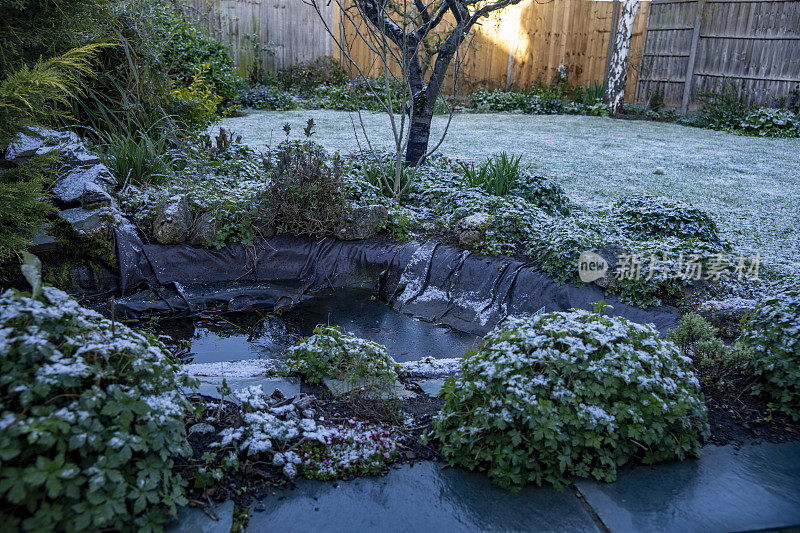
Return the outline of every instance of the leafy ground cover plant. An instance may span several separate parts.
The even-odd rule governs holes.
[[[0,298],[0,465],[1,518],[6,527],[15,530],[49,530],[158,529],[184,500],[184,482],[173,470],[176,458],[191,453],[184,433],[183,416],[188,405],[178,387],[188,383],[161,343],[148,334],[136,332],[79,306],[72,298],[57,289],[34,287],[34,293],[43,292],[39,298],[7,290]]]
[[[302,374],[310,384],[320,384],[325,377],[336,378],[345,381],[351,389],[362,388],[380,395],[390,390],[397,378],[397,374],[394,361],[384,346],[348,334],[335,326],[317,326],[312,336],[302,339],[299,343],[288,350],[285,357],[285,364],[288,371]]]
[[[787,109],[781,109],[760,107],[748,113],[741,122],[738,128],[743,134],[773,137],[800,137],[800,116]]]
[[[291,95],[286,92],[279,87],[272,85],[262,85],[261,84],[239,90],[239,102],[243,106],[255,109],[266,110],[290,110],[296,107],[295,102]]]
[[[719,236],[716,224],[707,213],[688,204],[662,197],[657,197],[646,195],[636,195],[624,198],[615,203],[612,209],[612,214],[630,233],[639,238],[650,239],[664,237],[675,237],[685,240],[694,239],[713,244],[724,245]]]
[[[763,392],[772,396],[780,409],[788,414],[795,420],[800,420],[800,291],[788,290],[764,301],[751,313],[743,328],[742,341],[754,351],[751,368],[755,375],[760,376],[762,380],[754,389],[756,393]]]
[[[493,482],[516,490],[527,483],[565,485],[574,477],[614,481],[618,467],[635,458],[649,464],[700,453],[701,442],[710,435],[703,398],[687,357],[682,356],[673,343],[664,341],[653,327],[631,323],[625,319],[576,310],[508,320],[487,335],[479,349],[463,357],[461,376],[448,379],[443,389],[445,403],[427,436],[450,463],[470,469],[486,469]]]

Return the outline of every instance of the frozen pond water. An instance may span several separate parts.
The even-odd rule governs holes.
[[[196,319],[172,319],[162,322],[162,330],[177,340],[187,340],[191,342],[192,363],[207,363],[277,357],[299,337],[312,334],[314,328],[320,324],[336,325],[359,337],[375,341],[386,346],[391,356],[398,362],[413,361],[422,357],[445,358],[459,358],[478,342],[478,337],[443,325],[438,325],[394,311],[367,291],[349,290],[339,290],[305,301],[280,316],[257,309],[250,313],[218,315]]]

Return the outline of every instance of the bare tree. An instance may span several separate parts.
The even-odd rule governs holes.
[[[621,111],[624,100],[625,89],[627,82],[627,73],[629,53],[634,22],[639,8],[640,0],[623,0],[611,58],[608,71],[608,81],[604,100],[606,104],[610,106],[612,114],[616,114]]]
[[[448,69],[455,60],[454,87],[457,79],[459,49],[477,23],[491,13],[523,0],[305,0],[321,14],[321,5],[333,2],[339,7],[343,16],[354,28],[355,38],[362,39],[372,51],[386,76],[398,65],[405,102],[399,126],[392,120],[396,141],[405,147],[405,165],[416,166],[429,154],[430,128],[437,100],[445,84]],[[361,75],[366,75],[373,68],[360,65],[350,56],[353,36],[337,35],[328,27],[329,33],[348,60]],[[407,118],[408,124],[407,135],[405,128]]]

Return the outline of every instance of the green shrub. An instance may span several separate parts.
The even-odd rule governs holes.
[[[287,110],[294,109],[296,105],[290,94],[275,86],[258,85],[240,90],[239,97],[239,102],[243,106],[261,110]]]
[[[156,339],[100,317],[97,313],[83,308],[63,292],[45,286],[42,302],[9,290],[0,297],[0,456],[0,494],[4,527],[14,530],[49,531],[122,530],[158,528],[179,505],[185,504],[183,479],[173,471],[175,457],[191,453],[184,432],[183,414],[188,405],[180,390],[179,367],[166,356],[166,348]]]
[[[723,241],[719,236],[716,224],[707,213],[688,204],[662,197],[657,197],[646,195],[634,195],[619,200],[613,207],[611,212],[613,217],[629,232],[637,238],[644,240],[665,237],[676,237],[683,240],[694,239],[713,244],[722,245]]]
[[[208,77],[209,67],[206,63],[196,68],[194,76],[188,86],[174,88],[171,93],[173,98],[180,102],[178,117],[184,126],[190,130],[203,130],[216,119],[218,106],[224,98],[217,94],[215,85]]]
[[[194,78],[197,69],[204,65],[209,65],[208,76],[220,96],[226,101],[232,101],[236,98],[238,89],[242,82],[235,71],[233,60],[228,47],[216,40],[205,35],[200,27],[179,14],[167,13],[163,19],[163,61],[172,77],[187,87]]]
[[[448,379],[443,389],[445,403],[426,437],[439,443],[442,456],[452,464],[471,469],[486,469],[490,478],[501,486],[517,489],[527,483],[565,485],[574,477],[615,481],[618,467],[637,457],[647,464],[700,453],[701,441],[710,434],[702,395],[688,358],[681,356],[674,344],[662,340],[655,328],[575,309],[569,312],[544,314],[522,319],[509,319],[487,335],[479,349],[463,358],[461,376]]]
[[[721,360],[725,357],[727,350],[725,344],[717,336],[718,330],[701,316],[694,313],[687,313],[680,318],[678,327],[670,331],[667,336],[668,340],[674,343],[681,349],[682,353],[697,362],[711,362]]]
[[[55,152],[31,158],[21,166],[0,172],[0,263],[4,262],[20,251],[30,245],[37,229],[48,226],[48,216],[56,211],[47,200],[48,196],[43,190],[52,174],[52,167],[58,162],[59,154]]]
[[[314,236],[323,236],[331,234],[344,217],[346,207],[342,189],[342,177],[344,173],[344,165],[338,157],[329,157],[320,145],[310,142],[285,142],[269,153],[266,159],[267,170],[272,182],[269,187],[267,197],[274,209],[275,222],[279,230],[299,234],[306,234]]]
[[[383,346],[348,334],[335,326],[317,326],[312,336],[305,338],[287,351],[285,361],[287,370],[302,374],[310,384],[320,384],[325,377],[337,378],[348,383],[352,387],[365,387],[373,390],[386,391],[393,385],[397,378],[394,361]]]
[[[308,97],[313,95],[318,86],[342,86],[348,83],[349,79],[346,73],[337,60],[331,57],[322,57],[312,61],[299,64],[279,71],[278,77],[287,89],[293,89],[297,91],[303,96]]]
[[[597,103],[602,102],[607,88],[607,83],[605,82],[594,81],[584,86],[584,103],[587,107]]]
[[[780,409],[788,414],[795,420],[800,420],[800,291],[791,290],[765,300],[750,315],[744,325],[741,340],[754,351],[751,367],[756,376],[760,376],[763,381],[754,388],[755,392],[764,392],[772,396],[778,404]]]
[[[697,120],[697,126],[730,131],[737,129],[746,116],[749,108],[744,98],[740,96],[739,91],[735,84],[729,80],[724,80],[719,90],[713,90],[700,93],[696,96],[702,105]]]
[[[780,109],[760,107],[750,112],[742,121],[739,128],[741,132],[749,135],[753,135],[775,137],[800,137],[800,116],[786,109]]]

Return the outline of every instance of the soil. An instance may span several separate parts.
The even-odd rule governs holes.
[[[740,370],[729,367],[721,363],[711,365],[695,365],[695,370],[705,397],[712,434],[710,442],[717,445],[736,444],[765,441],[774,442],[800,441],[800,421],[794,421],[787,415],[772,407],[770,397],[752,394],[756,380],[750,375]]]

